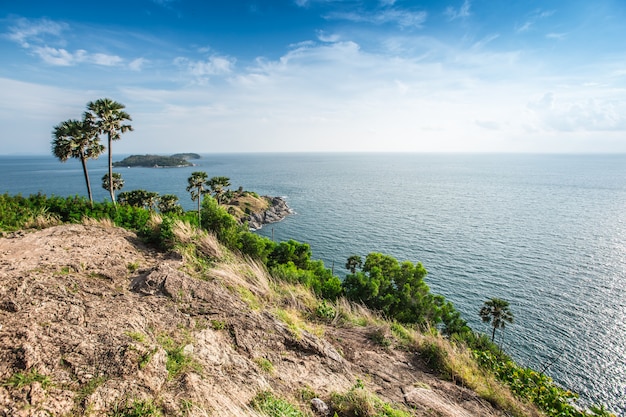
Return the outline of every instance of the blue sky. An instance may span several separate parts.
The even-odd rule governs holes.
[[[626,0],[598,0],[520,1],[474,0],[427,1],[397,0],[360,1],[356,0],[134,0],[97,2],[34,0],[1,0],[0,5],[0,126],[0,154],[49,153],[52,127],[65,119],[80,118],[87,102],[107,96],[126,105],[135,129],[115,144],[115,153],[332,151],[457,152],[626,152]]]

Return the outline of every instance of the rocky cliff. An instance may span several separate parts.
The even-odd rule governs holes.
[[[247,218],[249,228],[253,230],[258,230],[264,225],[278,222],[282,220],[293,212],[282,197],[263,197],[269,201],[269,208],[262,211],[250,214]]]
[[[187,253],[162,253],[143,245],[133,233],[101,223],[64,225],[29,233],[16,233],[0,239],[0,416],[156,415],[175,416],[262,416],[252,401],[264,392],[289,402],[309,416],[338,412],[341,416],[354,415],[342,409],[327,409],[339,395],[360,390],[410,415],[439,416],[500,416],[505,415],[467,389],[436,377],[412,348],[400,344],[378,320],[343,320],[338,313],[326,320],[314,320],[317,299],[302,288],[275,283],[261,266],[232,257],[210,236],[182,228],[180,239],[192,240],[210,263],[202,263]],[[374,316],[357,306],[335,306],[336,311],[357,312],[366,318]]]

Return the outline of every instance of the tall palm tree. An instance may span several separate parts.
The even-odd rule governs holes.
[[[514,316],[509,307],[509,302],[499,298],[492,298],[486,301],[479,312],[479,314],[483,322],[487,323],[491,322],[493,328],[492,335],[492,342],[494,341],[496,328],[504,329],[507,322],[509,323],[513,323]]]
[[[132,126],[123,122],[132,120],[129,114],[124,111],[124,105],[108,98],[103,98],[87,104],[87,114],[90,114],[93,118],[99,134],[106,134],[108,141],[108,173],[109,185],[105,189],[109,190],[113,204],[115,204],[114,192],[115,188],[113,182],[115,178],[112,171],[112,141],[121,139],[121,134],[133,130]]]
[[[207,192],[205,186],[207,182],[208,176],[206,172],[198,171],[192,173],[188,180],[188,185],[186,190],[191,193],[191,197],[192,201],[198,200],[198,220],[201,225],[201,196]]]
[[[104,150],[104,146],[99,142],[98,133],[92,118],[87,114],[82,121],[72,119],[65,121],[54,127],[52,145],[52,153],[64,163],[69,157],[80,159],[84,174],[90,203],[93,207],[93,200],[89,176],[86,163],[87,159],[96,159]]]

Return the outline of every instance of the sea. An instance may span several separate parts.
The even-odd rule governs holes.
[[[187,179],[193,171],[205,171],[210,176],[229,176],[232,185],[264,195],[285,197],[294,214],[257,232],[278,241],[293,239],[311,244],[314,259],[320,259],[339,276],[344,277],[347,257],[381,251],[402,261],[421,262],[429,272],[426,280],[432,291],[450,299],[473,329],[490,335],[490,329],[477,314],[486,299],[498,297],[509,301],[516,320],[497,334],[496,341],[522,365],[549,374],[559,385],[579,393],[581,405],[603,404],[619,416],[626,416],[626,155],[467,154],[385,153],[264,153],[256,154],[212,154],[193,161],[197,166],[180,168],[115,168],[125,179],[124,190],[142,189],[178,195],[185,210],[195,207],[186,189]],[[0,156],[0,193],[28,195],[39,192],[50,195],[87,195],[80,163],[75,160],[62,163],[50,156]],[[105,155],[88,163],[96,201],[105,201],[108,193],[101,188],[101,179],[108,169]],[[116,161],[128,155],[114,155]]]

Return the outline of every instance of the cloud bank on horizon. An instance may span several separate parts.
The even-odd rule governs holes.
[[[0,50],[4,59],[0,71],[0,154],[49,152],[52,127],[65,119],[80,118],[87,102],[106,96],[126,105],[136,131],[125,134],[114,150],[119,153],[336,151],[451,152],[626,152],[626,3],[613,0],[584,1],[572,0],[494,2],[485,0],[416,1],[412,0],[239,0],[224,2],[192,0],[109,0],[105,6],[75,1],[32,0],[0,3]]]

